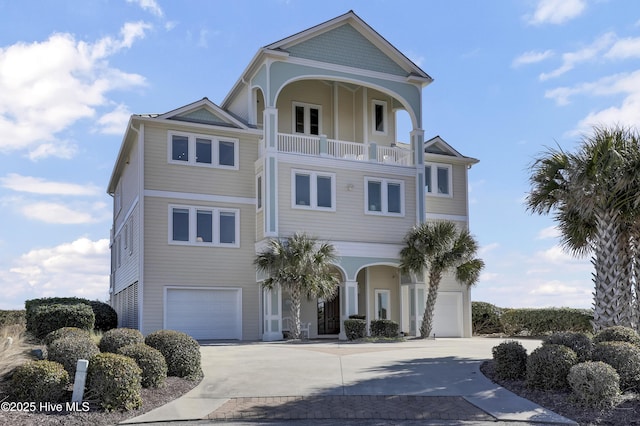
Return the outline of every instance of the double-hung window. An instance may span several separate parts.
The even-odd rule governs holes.
[[[227,138],[214,136],[172,132],[168,133],[168,159],[169,163],[221,168],[232,169],[238,169],[238,140],[233,138]]]
[[[372,100],[372,120],[373,130],[372,128],[374,134],[387,134],[387,102],[378,100]]]
[[[295,133],[311,135],[320,135],[321,131],[321,107],[317,105],[306,104],[295,102],[293,104],[293,128]]]
[[[365,213],[370,214],[397,216],[404,216],[404,181],[378,178],[371,178],[367,177],[365,180]]]
[[[437,196],[452,197],[452,166],[450,165],[434,163],[427,163],[425,166],[425,194],[430,195]]]
[[[298,170],[292,170],[292,207],[297,208],[332,211],[335,211],[335,192],[335,174],[322,172]]]
[[[235,209],[203,207],[170,205],[169,210],[169,243],[173,244],[239,247],[239,210]]]

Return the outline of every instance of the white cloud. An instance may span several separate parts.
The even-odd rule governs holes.
[[[483,246],[478,250],[478,254],[481,256],[495,250],[500,247],[500,243],[492,243]]]
[[[512,63],[512,67],[516,68],[520,66],[525,65],[541,62],[547,59],[552,57],[555,53],[551,50],[544,51],[529,51],[522,54],[515,58]]]
[[[556,238],[560,236],[561,234],[560,230],[555,226],[551,226],[546,228],[545,228],[540,231],[537,236],[536,239],[545,239]]]
[[[533,15],[527,16],[529,24],[537,25],[549,23],[552,24],[560,24],[568,21],[580,15],[586,8],[586,0],[539,0]]]
[[[635,38],[627,38],[618,40],[613,44],[609,50],[604,56],[610,59],[621,59],[636,58],[640,57],[640,36]]]
[[[92,202],[94,203],[82,202],[67,203],[55,202],[37,201],[35,202],[23,202],[18,208],[21,214],[30,219],[46,223],[53,224],[72,225],[96,223],[107,220],[110,216],[110,212],[104,202]]]
[[[72,141],[61,140],[60,133],[79,120],[95,117],[97,108],[108,104],[107,93],[115,89],[144,85],[144,78],[140,75],[128,73],[109,67],[108,57],[132,46],[135,41],[144,37],[150,25],[142,22],[124,24],[118,38],[107,36],[92,43],[76,40],[72,34],[57,33],[50,36],[47,40],[28,44],[21,42],[0,49],[0,133],[3,137],[0,141],[0,152],[8,152],[26,150],[32,159],[54,156],[68,158],[74,155],[77,149]]]
[[[121,135],[124,131],[131,115],[131,113],[125,105],[120,104],[112,111],[103,115],[97,122],[100,127],[99,131],[102,133],[107,134]]]
[[[162,10],[155,0],[127,0],[128,3],[135,3],[139,5],[143,10],[148,11],[156,16],[161,17],[164,15]]]
[[[557,77],[573,69],[578,64],[596,59],[600,53],[609,48],[615,42],[615,34],[611,32],[608,32],[599,37],[590,45],[575,51],[562,54],[562,65],[549,73],[541,73],[538,78],[543,81]]]
[[[110,259],[108,238],[94,241],[87,238],[80,238],[74,241],[49,248],[34,249],[16,259],[8,270],[0,270],[0,284],[3,289],[3,298],[0,304],[0,309],[19,309],[24,307],[24,300],[40,297],[67,296],[83,297],[92,300],[106,300],[108,296]]]
[[[51,195],[93,196],[102,193],[99,187],[90,184],[84,185],[64,182],[50,181],[40,178],[11,173],[0,179],[2,186],[9,189],[20,192],[24,192],[36,194]]]

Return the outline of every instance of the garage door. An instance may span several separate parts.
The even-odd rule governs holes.
[[[184,332],[197,339],[241,339],[241,289],[197,288],[166,288],[166,307],[165,328]]]
[[[462,337],[462,293],[458,292],[439,292],[437,297],[434,315],[434,320],[433,333],[438,337]]]

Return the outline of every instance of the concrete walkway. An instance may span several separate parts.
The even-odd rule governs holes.
[[[392,424],[419,421],[423,424],[479,424],[501,422],[516,422],[570,424],[576,423],[514,394],[488,380],[479,370],[482,361],[491,358],[491,348],[500,343],[500,339],[472,338],[466,339],[413,340],[398,343],[288,342],[261,343],[202,343],[201,348],[204,379],[198,386],[177,400],[143,415],[123,422],[129,424],[195,421],[199,424],[233,423],[245,421],[286,422],[329,424],[332,419],[341,419],[340,424],[358,420],[355,424],[380,424],[375,422],[383,420]],[[524,340],[529,353],[539,345],[540,341]]]

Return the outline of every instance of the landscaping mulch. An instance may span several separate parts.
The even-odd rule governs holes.
[[[481,366],[482,373],[495,383],[522,397],[532,401],[556,413],[573,420],[584,426],[595,425],[618,425],[623,426],[640,425],[640,394],[628,392],[622,395],[617,405],[609,409],[592,409],[581,406],[571,401],[571,393],[567,391],[553,391],[533,389],[528,387],[524,380],[501,380],[495,376],[494,361],[486,361]]]
[[[0,425],[23,426],[41,425],[46,426],[56,425],[73,426],[84,426],[89,425],[93,426],[114,425],[124,420],[138,416],[152,410],[180,397],[196,386],[200,381],[192,381],[176,377],[168,377],[163,388],[143,388],[141,394],[143,403],[141,408],[130,411],[119,411],[105,412],[94,404],[90,404],[90,412],[64,412],[60,413],[32,412],[14,412],[0,411]],[[10,382],[0,382],[0,402],[5,399]]]

